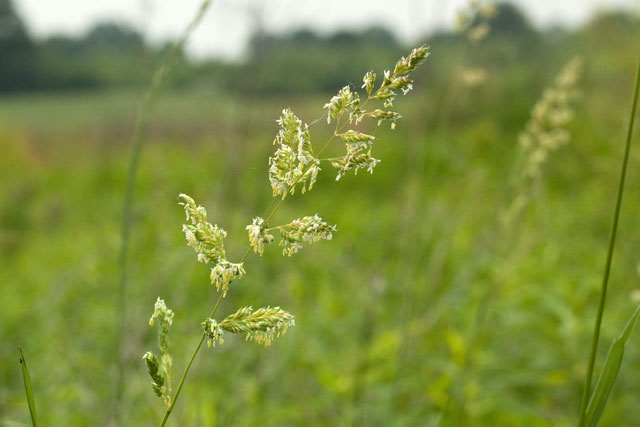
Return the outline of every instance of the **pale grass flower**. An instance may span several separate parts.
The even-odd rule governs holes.
[[[150,326],[154,325],[156,318],[160,322],[157,335],[158,341],[158,345],[162,353],[160,360],[151,352],[146,352],[143,356],[149,374],[152,379],[152,387],[157,396],[161,397],[166,405],[169,406],[171,401],[171,387],[170,376],[172,364],[172,358],[169,352],[169,331],[173,321],[174,316],[174,312],[166,306],[165,301],[158,297],[154,307],[154,311],[149,321]]]
[[[278,195],[284,197],[289,193],[294,194],[296,185],[300,184],[302,193],[313,188],[319,169],[319,161],[313,154],[308,127],[308,125],[303,125],[301,120],[289,109],[285,109],[277,122],[281,128],[274,141],[278,147],[273,156],[269,158],[269,178],[274,196]]]
[[[266,223],[264,219],[259,217],[253,218],[252,224],[246,226],[246,230],[248,230],[248,234],[251,248],[255,251],[254,252],[262,256],[264,252],[264,245],[272,242],[274,238],[266,229]]]
[[[540,175],[541,166],[546,160],[550,152],[554,151],[569,142],[570,134],[565,128],[573,117],[573,110],[569,102],[576,96],[575,86],[578,79],[582,62],[580,58],[576,57],[566,64],[554,82],[553,86],[545,90],[542,97],[533,107],[530,119],[526,125],[525,129],[521,134],[519,140],[526,157],[523,173],[527,176],[534,178]]]
[[[218,342],[221,346],[224,342],[223,335],[223,331],[216,321],[216,320],[211,318],[207,318],[202,324],[203,330],[207,338],[207,343],[208,347],[214,346],[214,348]]]
[[[360,117],[360,99],[357,92],[353,92],[349,86],[344,86],[338,93],[338,94],[332,97],[329,103],[325,104],[323,108],[327,109],[327,123],[331,123],[331,118],[338,120],[342,114],[348,114],[349,122],[351,122],[355,117],[358,122],[357,117]]]
[[[219,325],[223,330],[232,333],[246,333],[246,339],[254,341],[265,346],[269,346],[275,338],[279,337],[285,333],[289,327],[295,324],[293,315],[277,307],[272,307],[261,308],[254,310],[250,307],[243,307],[233,314],[226,317]]]
[[[288,224],[278,227],[282,238],[279,243],[283,248],[283,255],[291,256],[296,253],[303,247],[303,243],[311,244],[323,240],[332,240],[332,233],[337,231],[337,227],[330,225],[322,220],[316,213],[314,216],[306,216],[301,219],[297,219]]]
[[[196,251],[197,255],[198,261],[204,263],[215,262],[220,258],[225,258],[224,239],[228,235],[224,230],[215,225],[210,224],[207,220],[207,213],[205,208],[197,205],[191,197],[185,194],[180,194],[178,198],[182,201],[179,204],[183,206],[185,211],[187,221],[192,223],[183,225],[183,230],[188,245]]]
[[[243,276],[246,272],[243,266],[243,263],[232,263],[224,259],[219,259],[217,265],[211,269],[210,279],[212,284],[216,286],[217,291],[222,291],[225,297],[229,289],[229,284],[234,280]]]

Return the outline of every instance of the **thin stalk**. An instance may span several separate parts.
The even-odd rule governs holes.
[[[614,213],[609,241],[597,314],[595,322],[589,361],[582,397],[578,426],[583,427],[585,422],[586,411],[590,395],[593,374],[600,333],[611,267],[617,232],[620,211],[625,181],[633,129],[636,113],[638,94],[640,90],[640,62],[639,60],[636,76],[632,107],[626,137],[625,148],[622,163]]]
[[[132,205],[142,144],[149,120],[151,111],[155,103],[158,94],[166,80],[177,59],[178,55],[183,49],[191,34],[198,25],[211,4],[213,0],[204,0],[196,14],[181,36],[164,58],[162,62],[154,72],[150,86],[139,108],[132,138],[132,149],[129,161],[125,193],[123,203],[119,254],[118,258],[119,278],[117,298],[119,324],[117,336],[117,363],[118,373],[116,383],[116,411],[119,416],[122,399],[124,393],[125,365],[126,359],[123,348],[123,342],[126,331],[126,316],[127,308],[126,304],[127,278],[126,274],[131,230]]]
[[[188,373],[192,364],[204,341],[206,337],[206,333],[203,333],[187,364],[182,376],[175,394],[165,414],[161,423],[161,426],[165,426],[168,418],[171,413],[176,402],[179,396]],[[221,293],[216,303],[209,316],[210,318],[214,317],[221,302],[225,294]],[[248,254],[248,250],[243,258],[244,259]]]

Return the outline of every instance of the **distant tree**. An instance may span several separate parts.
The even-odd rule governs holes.
[[[340,46],[351,45],[358,43],[362,40],[361,35],[348,30],[343,30],[337,32],[329,37],[327,40],[329,44]]]
[[[111,50],[122,52],[140,51],[144,50],[145,45],[144,40],[141,34],[135,30],[127,26],[121,24],[110,22],[104,22],[96,25],[88,32],[83,41],[83,44],[90,49]]]
[[[380,26],[372,26],[364,30],[361,34],[362,39],[369,43],[373,44],[380,47],[398,48],[398,43],[393,33],[388,29],[384,27]]]
[[[18,15],[14,8],[11,0],[0,0],[0,92],[11,92],[32,89],[36,83],[34,78],[36,59],[36,49],[22,20]]]
[[[535,34],[536,32],[522,11],[512,4],[508,3],[499,3],[497,6],[496,12],[491,18],[487,19],[491,29],[490,35],[499,35],[522,36]]]
[[[317,43],[322,40],[312,31],[308,29],[301,29],[296,31],[291,34],[290,38],[293,43],[300,44],[312,44]]]

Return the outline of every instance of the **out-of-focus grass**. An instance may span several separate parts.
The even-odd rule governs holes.
[[[421,90],[397,102],[405,117],[394,132],[378,127],[375,152],[383,160],[373,175],[348,176],[335,184],[333,171],[325,170],[313,192],[286,202],[274,220],[279,223],[316,212],[339,227],[333,242],[316,244],[285,260],[277,247],[269,247],[263,258],[249,257],[247,277],[233,284],[233,297],[224,301],[219,313],[226,314],[245,304],[279,305],[296,314],[296,327],[268,349],[229,338],[223,346],[200,353],[175,415],[184,425],[298,425],[303,424],[434,425],[447,403],[447,393],[469,348],[466,341],[478,288],[500,285],[502,291],[492,303],[493,330],[477,355],[478,373],[470,382],[466,417],[478,425],[573,425],[576,416],[608,224],[630,82],[606,91],[613,74],[620,78],[620,68],[608,71],[598,59],[587,58],[584,93],[571,129],[574,141],[552,157],[537,196],[520,224],[512,251],[505,259],[494,259],[489,249],[499,237],[498,216],[509,200],[517,137],[542,86],[554,76],[514,65],[493,76],[486,88],[463,93],[452,106],[451,126],[440,130],[433,121],[445,95],[439,80],[420,79]],[[116,250],[128,144],[138,92],[35,96],[0,99],[0,280],[3,300],[0,323],[0,424],[29,421],[13,344],[19,342],[30,349],[30,370],[42,423],[56,425],[106,424],[111,420],[116,337]],[[176,370],[181,370],[215,297],[206,268],[196,263],[180,232],[183,215],[176,202],[178,192],[188,192],[206,206],[212,219],[228,231],[228,254],[241,255],[246,245],[245,225],[266,211],[271,200],[266,165],[281,108],[289,106],[308,122],[323,117],[323,99],[245,99],[204,91],[164,94],[154,113],[136,192],[130,268],[128,353],[139,356],[154,338],[146,323],[156,297],[161,295],[176,313],[172,334]],[[636,274],[640,185],[636,171],[640,155],[633,153],[603,338],[608,343],[619,332],[631,309],[630,293],[639,286]],[[632,425],[640,416],[637,404],[640,351],[632,336],[621,375],[603,419],[603,425]],[[162,408],[150,389],[142,360],[128,369],[126,424],[147,425],[160,418]],[[322,120],[311,127],[312,137],[319,142],[326,134]]]

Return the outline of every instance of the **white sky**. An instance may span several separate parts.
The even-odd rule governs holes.
[[[466,0],[243,0],[214,0],[214,4],[191,39],[189,51],[198,56],[218,56],[235,59],[241,55],[250,32],[257,22],[262,21],[266,29],[279,32],[304,27],[325,31],[347,28],[361,28],[376,23],[391,29],[405,40],[411,40],[435,28],[449,26],[454,20],[456,11],[466,4]],[[35,37],[45,37],[53,33],[76,35],[82,34],[97,21],[106,20],[124,21],[141,31],[151,40],[160,41],[176,37],[188,23],[202,0],[14,0],[14,4]],[[511,0],[526,12],[535,24],[543,26],[557,24],[575,25],[584,22],[597,10],[616,8],[640,10],[640,0]]]

